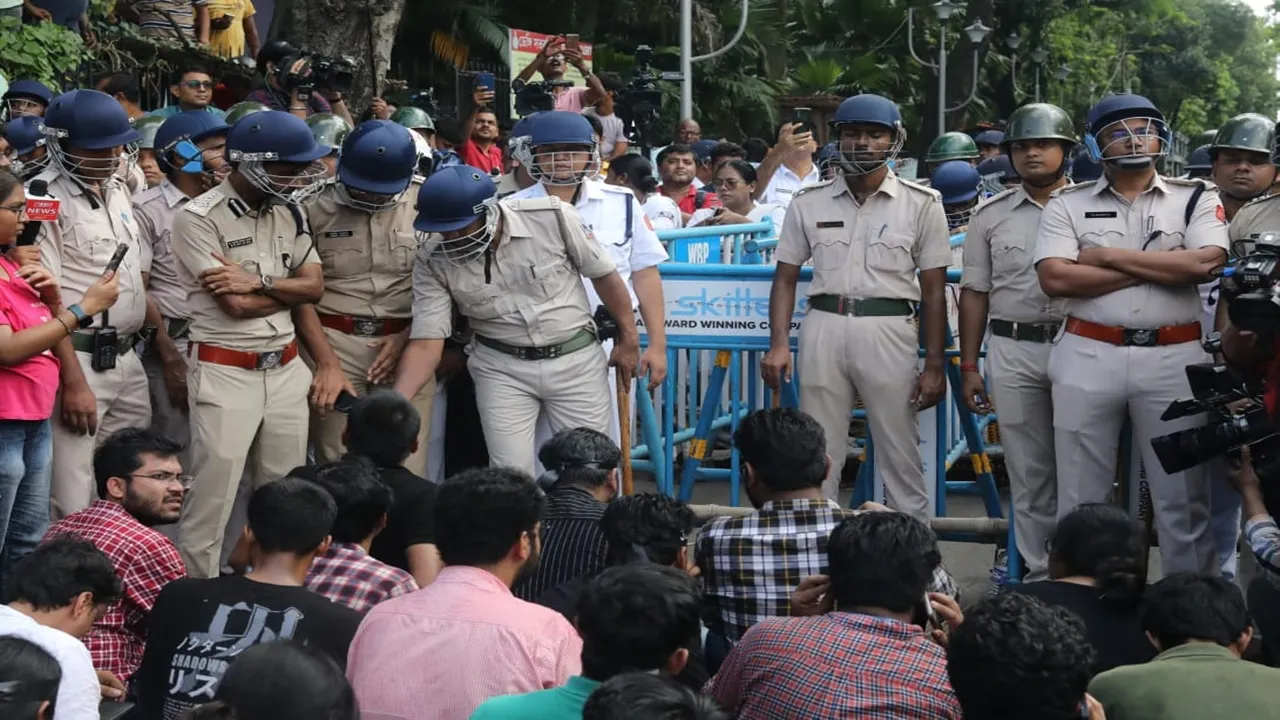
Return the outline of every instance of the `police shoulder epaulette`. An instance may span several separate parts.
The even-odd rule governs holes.
[[[941,195],[939,191],[935,189],[910,180],[898,177],[899,183],[907,189],[927,195],[936,201],[941,202]]]
[[[202,217],[207,215],[210,210],[225,198],[225,195],[221,188],[216,187],[185,203],[184,210],[195,214]]]
[[[1216,189],[1215,185],[1207,179],[1197,178],[1163,177],[1160,179],[1167,184],[1184,187],[1190,187],[1203,186],[1207,190]]]
[[[831,178],[807,185],[804,186],[795,192],[792,198],[793,200],[805,194],[815,190],[831,186],[836,180],[836,178]]]
[[[164,196],[162,186],[156,185],[134,195],[133,200],[133,205],[138,206],[144,205],[157,199]]]
[[[561,206],[561,201],[557,198],[553,196],[547,196],[535,198],[517,198],[511,197],[501,200],[503,204],[513,211],[522,211],[556,209]]]
[[[1011,196],[1015,192],[1016,188],[1008,188],[980,202],[974,209],[972,214],[974,215],[991,206],[995,205]]]
[[[1246,208],[1275,200],[1280,197],[1280,193],[1272,193],[1255,198],[1245,203],[1245,204],[1240,211],[1241,213]]]
[[[426,182],[426,176],[416,173],[412,175],[410,183],[412,185],[417,185],[419,186]]]
[[[1052,192],[1050,197],[1055,197],[1066,194],[1075,192],[1087,188],[1091,188],[1095,186],[1097,182],[1096,180],[1091,180],[1078,183],[1074,183],[1066,185]]]

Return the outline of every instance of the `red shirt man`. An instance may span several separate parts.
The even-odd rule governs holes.
[[[473,98],[475,109],[470,118],[466,134],[467,140],[459,147],[459,153],[464,163],[490,174],[501,174],[503,170],[503,153],[497,142],[499,134],[497,117],[493,110],[487,106],[493,95],[491,91],[479,88]]]

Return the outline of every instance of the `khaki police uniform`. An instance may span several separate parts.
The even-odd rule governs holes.
[[[642,207],[630,190],[593,181],[582,183],[575,206],[588,232],[611,257],[630,294],[633,313],[638,309],[638,300],[631,281],[633,273],[656,266],[670,258],[652,229]],[[616,444],[620,442],[620,428],[618,422],[616,374],[609,372],[611,414],[610,435]],[[535,439],[535,447],[540,447],[552,437],[548,416],[540,416]],[[515,194],[516,199],[548,197],[544,186],[540,183]],[[592,283],[584,277],[583,283],[591,309],[603,304]],[[607,358],[613,347],[613,340],[602,342],[602,350]],[[538,461],[534,469],[539,473],[544,469]],[[630,205],[630,228],[626,225]]]
[[[469,320],[475,339],[468,366],[474,381],[481,420],[492,466],[510,466],[532,473],[535,459],[535,426],[540,413],[547,413],[553,433],[569,427],[587,427],[606,433],[611,425],[607,358],[598,350],[591,310],[580,277],[601,278],[616,270],[609,254],[587,235],[575,209],[550,198],[500,201],[496,248],[458,268],[421,251],[415,264],[412,339],[447,339],[451,336],[454,305]]]
[[[1196,286],[1171,287],[1148,283],[1093,298],[1067,298],[1067,323],[1050,356],[1058,484],[1058,518],[1082,503],[1107,501],[1114,480],[1119,441],[1126,411],[1133,424],[1132,446],[1141,450],[1149,484],[1164,573],[1191,571],[1214,575],[1218,570],[1209,529],[1209,483],[1203,465],[1170,476],[1163,471],[1151,447],[1151,438],[1203,424],[1203,416],[1167,421],[1159,419],[1171,402],[1191,395],[1184,367],[1209,360],[1200,343],[1201,304]],[[1184,213],[1199,182],[1155,176],[1150,186],[1131,203],[1112,190],[1106,178],[1058,190],[1041,215],[1035,263],[1051,257],[1075,261],[1083,248],[1105,247],[1154,252],[1227,246],[1227,231],[1221,203],[1215,192],[1203,192],[1187,224]]]
[[[1053,441],[1053,404],[1048,369],[1052,341],[1060,329],[1065,312],[1065,300],[1049,298],[1041,290],[1034,264],[1035,240],[1043,208],[1020,186],[999,193],[977,207],[969,225],[963,250],[962,288],[988,294],[989,338],[987,342],[986,369],[999,424],[1002,447],[1010,481],[1018,550],[1027,563],[1027,581],[1046,579],[1048,562],[1047,542],[1057,523],[1057,472]]]
[[[219,266],[216,253],[252,272],[286,279],[294,268],[319,261],[310,238],[287,206],[272,204],[252,211],[228,180],[186,204],[175,220],[172,237],[180,275],[188,290],[187,307],[191,317],[188,382],[194,483],[189,492],[180,522],[180,549],[190,574],[199,577],[217,576],[222,561],[224,533],[241,478],[247,467],[253,489],[281,478],[305,462],[309,416],[307,397],[313,373],[297,359],[297,346],[290,308],[284,308],[266,317],[238,320],[227,315],[197,280],[202,271]]]
[[[51,483],[52,516],[55,520],[87,507],[97,495],[91,457],[97,444],[124,428],[149,426],[151,414],[145,369],[133,348],[145,321],[146,303],[143,274],[150,270],[151,256],[150,244],[142,242],[125,187],[113,178],[102,185],[102,198],[88,194],[80,183],[52,168],[36,176],[48,183],[49,195],[61,201],[58,221],[42,223],[38,241],[42,262],[58,281],[64,306],[78,303],[86,290],[101,277],[116,249],[123,244],[129,248],[118,270],[120,293],[114,306],[94,320],[94,328],[102,328],[105,320],[118,331],[118,355],[115,369],[97,372],[91,366],[92,329],[76,331],[71,338],[79,364],[96,399],[98,429],[94,436],[76,434],[61,423],[61,394],[54,411],[52,476]]]
[[[814,271],[809,290],[809,308],[799,336],[800,406],[823,426],[832,466],[822,488],[827,497],[835,500],[847,450],[849,419],[857,394],[863,398],[889,507],[922,519],[931,514],[918,444],[918,413],[910,398],[918,376],[919,338],[912,307],[922,299],[915,271],[948,267],[951,259],[949,235],[939,193],[897,177],[891,170],[877,189],[859,205],[843,180],[821,182],[797,192],[788,210],[775,255],[776,261],[799,266],[812,259]]]
[[[325,294],[316,306],[326,338],[341,364],[342,370],[360,397],[374,388],[367,382],[367,371],[379,353],[372,345],[378,339],[409,330],[412,316],[412,272],[418,244],[412,227],[419,181],[415,181],[394,207],[375,214],[351,208],[340,200],[336,185],[330,185],[307,213],[325,276]],[[312,411],[311,436],[318,463],[336,461],[344,452],[341,439],[347,416],[332,411],[321,415]],[[435,383],[434,377],[412,400],[420,416],[419,449],[405,461],[406,466],[416,474],[425,474]],[[314,362],[308,357],[308,363],[314,371]]]
[[[497,197],[504,198],[515,194],[521,191],[521,190],[514,171],[500,176],[495,184],[497,189]]]

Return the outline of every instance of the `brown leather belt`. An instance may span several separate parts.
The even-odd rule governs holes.
[[[1067,320],[1065,330],[1069,333],[1118,346],[1149,347],[1171,345],[1201,341],[1201,328],[1198,322],[1174,326],[1166,326],[1149,329],[1136,329],[1103,325],[1072,317]]]
[[[390,335],[401,332],[410,326],[412,320],[408,318],[369,318],[321,313],[317,313],[322,326],[355,336],[364,337],[374,337]]]
[[[298,356],[298,346],[296,340],[281,350],[264,352],[252,352],[230,349],[201,343],[188,346],[188,357],[194,350],[199,361],[251,370],[267,370],[285,366]]]

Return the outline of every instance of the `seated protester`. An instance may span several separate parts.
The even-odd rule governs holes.
[[[539,480],[547,495],[540,535],[542,544],[538,566],[513,586],[513,593],[522,599],[533,601],[547,590],[579,577],[594,575],[604,567],[605,541],[599,523],[608,503],[618,492],[618,468],[621,458],[620,448],[607,435],[588,428],[568,428],[557,433],[539,449],[538,459],[547,470]]]
[[[1280,667],[1280,527],[1267,508],[1261,484],[1246,450],[1239,467],[1230,467],[1227,477],[1230,483],[1240,494],[1245,538],[1256,559],[1259,571],[1247,586],[1247,603],[1255,625],[1262,638],[1263,653],[1272,667]]]
[[[388,512],[393,503],[392,491],[378,478],[377,470],[370,462],[357,456],[347,456],[344,460],[319,467],[311,481],[322,488],[336,501],[337,513],[330,533],[331,542],[327,550],[315,558],[305,582],[308,589],[354,610],[362,612],[387,599],[417,590],[418,586],[408,572],[385,564],[371,557],[368,552],[373,540],[386,526]]]
[[[572,625],[557,613],[516,598],[509,589],[523,575],[538,565],[539,527],[545,504],[543,493],[528,475],[508,467],[467,470],[442,482],[435,511],[436,541],[445,566],[430,586],[374,606],[362,623],[350,649],[348,673],[364,717],[404,720],[457,720],[467,716],[490,697],[558,687],[580,672],[582,642]]]
[[[125,687],[107,671],[96,672],[90,653],[80,639],[121,595],[121,586],[109,558],[88,541],[68,537],[47,541],[16,565],[9,589],[9,604],[0,606],[0,642],[14,637],[33,642],[53,657],[60,669],[61,682],[56,691],[57,720],[97,720],[102,697],[122,698]],[[0,718],[23,717],[5,704],[4,682],[20,680],[20,674],[0,660]],[[53,718],[52,707],[47,718]]]
[[[378,468],[379,478],[392,490],[394,501],[388,513],[386,527],[371,542],[369,553],[374,559],[409,572],[421,588],[433,580],[440,567],[439,557],[435,547],[433,514],[438,486],[404,467],[405,460],[418,450],[418,435],[422,420],[417,410],[410,401],[398,393],[387,391],[375,391],[357,399],[351,409],[342,439],[349,455],[369,459]],[[318,466],[301,466],[290,471],[290,477],[313,478]]]
[[[730,716],[708,697],[697,694],[685,687],[653,674],[633,672],[616,676],[603,684],[589,696],[581,716],[582,720],[729,720]]]
[[[746,517],[718,517],[702,527],[697,540],[697,564],[702,574],[708,630],[734,643],[751,627],[765,618],[794,615],[790,596],[800,578],[827,573],[829,537],[837,524],[855,513],[824,497],[821,486],[830,466],[823,429],[812,417],[796,409],[782,408],[754,412],[743,420],[733,438],[742,462],[745,492],[757,512]],[[957,598],[955,584],[942,566],[938,564],[929,583],[929,590]]]
[[[328,655],[295,641],[279,640],[251,646],[232,661],[217,687],[214,701],[189,712],[183,720],[355,720],[359,720],[354,694],[341,669]]]
[[[48,652],[35,643],[16,636],[0,636],[0,716],[8,720],[54,720],[54,711],[61,708],[56,701],[61,685],[62,673],[58,661]],[[78,717],[69,713],[59,713],[59,718]],[[86,718],[90,715],[79,715]]]
[[[1023,718],[1039,720],[1065,720],[1095,716],[1085,714],[1088,703],[1086,697],[1094,653],[1085,636],[1085,627],[1079,618],[1064,608],[1048,606],[1033,597],[1006,592],[981,601],[966,613],[960,625],[951,632],[947,645],[948,676],[966,720],[1006,720]]]
[[[1147,589],[1141,625],[1160,653],[1149,663],[1116,668],[1095,677],[1088,688],[1112,720],[1186,720],[1208,718],[1243,718],[1274,717],[1280,696],[1280,671],[1240,659],[1253,634],[1243,596],[1236,584],[1219,577],[1199,577],[1187,572],[1167,576]]]
[[[588,696],[606,680],[626,672],[637,671],[674,676],[682,670],[688,659],[687,641],[699,633],[700,594],[695,580],[686,573],[651,563],[639,563],[607,569],[589,581],[580,596],[575,625],[583,639],[581,675],[572,677],[562,687],[525,694],[493,698],[481,704],[471,716],[471,720],[567,720],[580,718]]]
[[[313,558],[326,552],[336,511],[334,500],[314,483],[294,478],[287,478],[256,488],[249,501],[244,537],[249,550],[251,570],[245,576],[233,575],[207,579],[185,578],[171,582],[160,594],[151,613],[147,645],[133,683],[140,720],[165,720],[214,698],[214,692],[232,660],[253,645],[287,639],[300,641],[322,652],[343,667],[361,615],[303,588]]]
[[[740,720],[762,720],[768,718],[894,718],[898,720],[961,720],[961,710],[947,679],[944,651],[917,624],[929,585],[942,560],[932,531],[918,519],[895,512],[867,512],[845,519],[833,530],[828,544],[830,591],[836,610],[814,617],[765,619],[753,626],[733,648],[705,691]]]
[[[1157,654],[1142,630],[1138,612],[1146,582],[1146,571],[1140,525],[1122,510],[1100,502],[1079,505],[1060,521],[1050,540],[1049,580],[1008,586],[1011,592],[1035,597],[1049,605],[1065,608],[1083,620],[1089,642],[1096,652],[1094,675],[1119,666],[1145,663]]]
[[[123,596],[94,625],[84,639],[96,669],[109,671],[126,683],[140,665],[147,636],[148,619],[158,595],[169,582],[187,575],[184,563],[172,541],[155,528],[177,523],[191,476],[185,475],[178,457],[183,447],[148,429],[125,429],[106,439],[94,452],[94,472],[98,497],[88,508],[70,515],[54,524],[46,534],[46,540],[71,535],[90,541],[109,558],[123,586]]]

